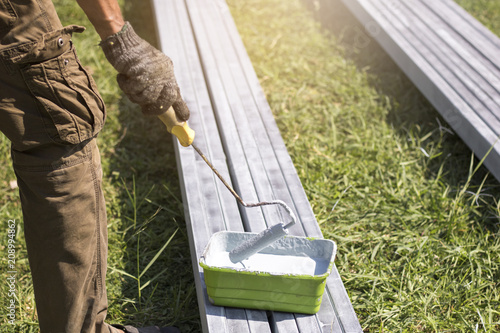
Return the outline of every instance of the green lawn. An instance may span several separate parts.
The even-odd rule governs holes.
[[[473,174],[478,163],[460,139],[450,133],[444,121],[399,70],[337,1],[314,1],[305,12],[301,1],[256,1],[231,1],[234,16],[307,193],[325,236],[338,242],[339,251],[336,263],[363,327],[367,331],[409,332],[422,331],[473,331],[477,328],[491,332],[500,330],[499,259],[500,241],[498,235],[500,187],[483,167]]]
[[[500,260],[499,256],[500,186],[465,146],[390,59],[336,1],[228,0],[231,10],[325,237],[337,241],[338,253],[336,264],[364,330],[370,332],[495,332],[500,330]],[[115,82],[113,69],[107,64],[97,44],[99,39],[73,0],[55,0],[57,9],[65,24],[83,24],[89,28],[85,33],[74,37],[82,62],[91,69],[108,106],[108,122],[99,139],[102,154],[110,236],[108,273],[109,321],[142,324],[175,324],[184,332],[200,332],[200,324],[172,143],[159,121],[143,117],[138,109],[123,97]],[[22,231],[22,218],[17,190],[10,186],[15,177],[10,166],[9,143],[0,135],[0,221],[5,222],[1,235],[2,266],[7,264],[7,220],[16,218],[18,229],[16,263],[19,303],[17,324],[14,330],[7,323],[6,311],[0,311],[0,332],[37,332],[36,315]],[[498,1],[459,0],[462,5],[496,33],[500,34]],[[154,42],[150,12],[144,1],[125,1],[125,14],[141,35]],[[6,282],[1,286],[2,300],[6,299],[7,287]],[[162,247],[166,248],[152,265],[148,266]]]

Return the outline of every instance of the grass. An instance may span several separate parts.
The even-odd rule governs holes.
[[[403,74],[337,1],[235,1],[230,1],[232,12],[300,177],[325,236],[337,242],[339,249],[336,263],[364,330],[368,332],[454,332],[481,331],[494,332],[500,330],[499,260],[500,240],[498,236],[500,185],[480,164]]]
[[[335,240],[339,248],[336,264],[364,330],[368,332],[494,332],[500,330],[499,259],[500,186],[402,73],[337,1],[229,0],[230,7],[325,237]],[[109,226],[108,294],[109,302],[108,322],[142,324],[175,324],[184,332],[201,331],[172,143],[159,122],[142,116],[138,109],[124,98],[116,85],[114,71],[105,60],[97,45],[99,38],[73,0],[56,0],[55,4],[64,24],[82,24],[89,28],[84,34],[74,36],[81,60],[92,71],[108,107],[108,122],[99,139],[102,157]],[[15,176],[10,166],[9,142],[0,135],[0,221],[17,220],[18,319],[14,332],[38,332],[35,307],[22,229],[22,216],[17,191],[11,182]],[[124,13],[140,34],[155,43],[149,8],[137,0],[124,2]],[[500,34],[495,18],[500,12],[497,1],[460,0],[461,4],[479,18],[496,33]],[[0,332],[13,332],[12,327],[6,324],[6,312],[0,312]],[[1,230],[0,250],[6,254],[7,227]],[[4,301],[7,290],[4,282],[0,290]]]

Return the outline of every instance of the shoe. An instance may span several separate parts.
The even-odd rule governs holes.
[[[121,325],[111,325],[112,327],[117,328],[122,330],[126,333],[180,333],[179,329],[175,327],[163,327],[161,328],[157,326],[152,326],[140,328],[136,328],[132,326],[128,325],[125,326]]]

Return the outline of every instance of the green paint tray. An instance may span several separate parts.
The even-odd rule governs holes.
[[[222,231],[213,235],[205,249],[199,263],[204,271],[204,277],[208,295],[214,305],[309,314],[316,314],[319,310],[327,279],[332,269],[336,251],[336,244],[330,240],[290,236],[286,236],[270,245],[251,257],[236,264],[232,263],[229,258],[229,252],[239,244],[248,240],[257,234],[251,233]]]

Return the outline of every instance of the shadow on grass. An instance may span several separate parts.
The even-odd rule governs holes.
[[[422,133],[434,132],[431,138],[441,145],[442,155],[447,158],[436,159],[428,165],[429,177],[434,177],[444,162],[444,170],[453,170],[443,174],[442,179],[453,188],[459,187],[467,181],[472,154],[470,150],[458,136],[451,133],[450,128],[434,108],[389,56],[370,35],[363,25],[356,19],[340,0],[301,0],[313,14],[317,21],[321,23],[322,27],[334,36],[339,44],[344,48],[346,58],[356,65],[359,70],[367,73],[370,84],[378,93],[389,97],[392,105],[387,117],[387,121],[402,137],[408,137],[408,130],[417,128]],[[473,178],[472,185],[480,185],[488,172],[485,167],[481,167]],[[498,184],[491,174],[488,178],[488,183]],[[480,160],[474,159],[474,167],[478,164]],[[445,125],[445,131],[440,125]]]
[[[123,136],[115,147],[109,163],[115,177],[114,181],[121,189],[118,197],[121,214],[120,218],[122,238],[126,248],[123,250],[121,272],[122,284],[120,298],[111,302],[119,302],[125,321],[136,326],[163,325],[173,325],[180,328],[182,332],[197,332],[201,330],[192,268],[175,159],[175,154],[171,135],[167,133],[162,124],[156,117],[144,117],[138,107],[124,97],[120,100],[118,119],[123,128]],[[148,2],[135,0],[127,2],[123,13],[126,20],[130,21],[137,33],[154,45],[156,44],[153,15]],[[163,247],[161,254],[156,257]]]

